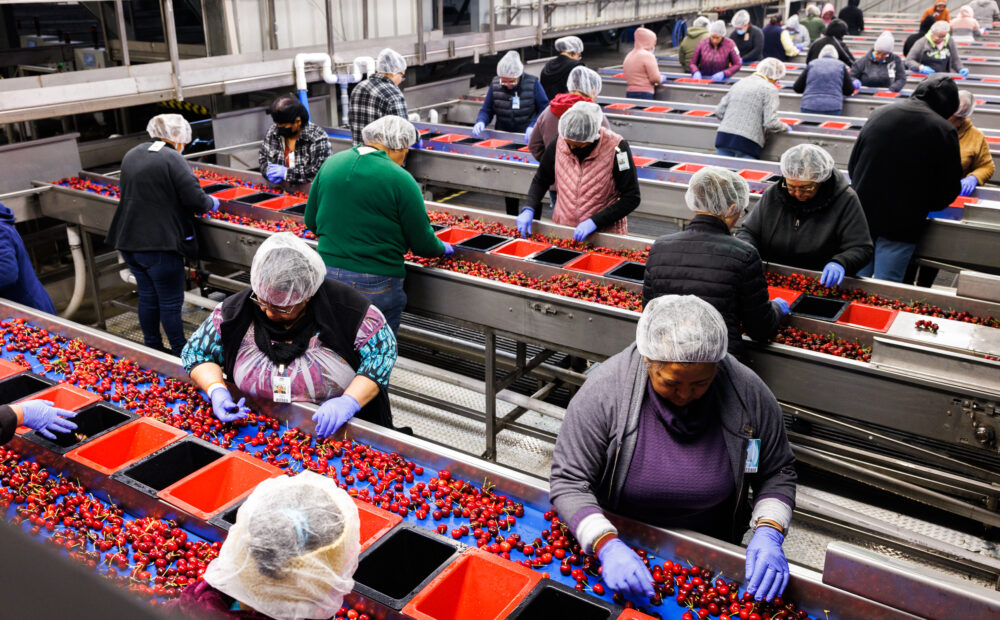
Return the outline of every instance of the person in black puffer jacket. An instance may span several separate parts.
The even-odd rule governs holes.
[[[837,52],[839,59],[850,68],[854,62],[854,58],[847,46],[842,39],[847,33],[847,25],[843,20],[835,19],[830,22],[827,28],[825,36],[811,43],[808,52],[806,62],[808,63],[818,58],[821,51],[827,45],[833,45]]]
[[[822,270],[821,283],[826,286],[839,285],[846,274],[854,275],[872,258],[873,246],[861,203],[843,175],[836,170],[833,158],[823,148],[810,144],[802,144],[787,150],[781,158],[782,182],[772,184],[761,197],[760,203],[736,235],[758,249],[762,260],[805,269]]]
[[[546,95],[550,101],[557,95],[568,92],[567,81],[570,73],[576,66],[585,66],[582,60],[583,42],[578,36],[568,36],[555,40],[554,49],[559,54],[545,64],[539,76],[539,80]]]
[[[782,316],[788,313],[788,304],[782,299],[769,301],[766,281],[759,255],[751,245],[731,236],[731,230],[748,209],[749,193],[747,182],[733,171],[717,167],[705,167],[691,178],[685,197],[688,208],[697,213],[684,231],[660,237],[651,248],[646,265],[643,288],[643,304],[663,295],[694,295],[709,303],[721,313],[728,328],[728,350],[739,357],[744,351],[742,335],[745,331],[754,340],[765,342],[776,333]]]

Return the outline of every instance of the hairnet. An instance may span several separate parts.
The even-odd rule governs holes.
[[[511,50],[501,58],[497,65],[497,75],[502,78],[519,78],[523,73],[523,65],[517,51]]]
[[[800,21],[797,14],[792,14],[788,19],[786,23],[786,28],[794,30],[797,30],[800,25]]]
[[[756,72],[772,80],[778,80],[785,76],[786,72],[785,65],[776,58],[770,57],[764,59],[759,62],[756,68]]]
[[[696,212],[705,212],[725,218],[741,212],[749,205],[749,188],[745,179],[732,170],[714,166],[708,166],[697,171],[689,181],[685,196],[685,202],[690,210]]]
[[[959,98],[959,106],[954,115],[961,118],[966,118],[970,117],[975,107],[975,99],[973,94],[967,90],[959,90],[958,94]]]
[[[708,17],[704,16],[699,16],[693,21],[692,27],[708,28],[711,22]]]
[[[725,36],[727,28],[724,22],[720,20],[718,20],[711,23],[708,29],[710,35],[711,34]]]
[[[798,181],[823,182],[830,178],[835,168],[835,163],[831,155],[822,148],[813,144],[806,143],[797,145],[785,151],[780,160],[782,175],[786,178]]]
[[[894,38],[891,32],[887,31],[883,31],[878,37],[873,48],[876,51],[892,53],[894,48]]]
[[[596,103],[584,101],[578,101],[560,117],[558,125],[559,136],[565,139],[580,142],[593,142],[598,139],[603,117],[602,108]]]
[[[809,4],[806,8],[806,15],[811,16],[820,17],[820,10],[818,6],[814,4]]]
[[[717,363],[726,356],[728,343],[726,323],[721,315],[712,305],[694,295],[665,295],[654,299],[646,305],[639,319],[636,332],[636,345],[638,352],[650,361],[682,363]]]
[[[741,9],[736,12],[733,17],[731,21],[732,26],[736,28],[740,28],[745,27],[750,23],[750,17],[748,11]]]
[[[357,508],[346,492],[338,488],[334,480],[308,471],[292,477],[282,476],[261,482],[238,510],[236,520],[221,548],[218,557],[210,563],[204,574],[204,580],[217,589],[267,616],[281,620],[332,617],[341,605],[345,594],[352,590],[360,551],[360,523]]]
[[[389,48],[385,48],[378,53],[375,66],[377,72],[387,74],[404,73],[407,68],[407,63],[403,56],[397,52]]]
[[[413,125],[407,119],[393,115],[386,115],[372,122],[362,129],[362,139],[365,145],[378,144],[394,150],[399,150],[408,148],[418,140],[417,132]]]
[[[325,265],[318,253],[292,232],[274,234],[262,243],[253,257],[250,274],[250,281],[252,290],[260,300],[278,306],[291,306],[302,302],[313,296],[319,289],[326,275]]]
[[[602,80],[599,74],[593,70],[583,66],[577,66],[572,69],[567,80],[567,89],[570,91],[576,91],[584,93],[595,100],[602,90]]]
[[[933,34],[939,34],[948,33],[950,30],[950,23],[946,21],[937,21],[932,27],[931,25],[930,32]]]
[[[555,42],[554,47],[557,52],[566,52],[583,54],[584,46],[582,40],[576,36],[567,36],[557,39]]]
[[[825,44],[818,54],[818,58],[838,58],[838,53],[835,47],[831,44]]]
[[[275,123],[282,124],[294,123],[297,118],[301,118],[303,124],[309,121],[309,114],[308,110],[294,94],[284,94],[277,97],[271,104],[268,109],[267,113]]]
[[[180,114],[160,114],[150,119],[146,128],[148,135],[152,138],[169,141],[173,143],[185,145],[192,141],[192,132],[190,124]]]

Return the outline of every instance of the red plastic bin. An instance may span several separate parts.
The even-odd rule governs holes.
[[[242,452],[230,452],[223,457],[158,492],[157,497],[203,520],[207,520],[220,511],[248,496],[260,482],[283,474],[283,470]]]
[[[684,113],[685,116],[705,117],[709,116],[713,114],[713,110],[700,110],[696,109],[694,110],[690,110]]]
[[[773,300],[777,298],[782,298],[790,305],[802,295],[802,292],[795,290],[782,287],[768,286],[769,299]]]
[[[978,198],[970,196],[959,196],[948,206],[959,208],[963,208],[968,205],[974,205],[978,203]]]
[[[26,369],[18,364],[0,358],[0,380],[1,380],[19,373],[25,371]]]
[[[358,509],[360,521],[360,533],[361,551],[363,552],[374,543],[402,521],[402,517],[352,497]]]
[[[253,188],[238,186],[215,193],[212,195],[222,201],[235,200],[252,194],[259,193],[259,190]]]
[[[676,172],[683,172],[694,173],[707,166],[703,164],[689,163],[683,163],[671,169],[671,171]]]
[[[443,571],[414,597],[403,609],[403,614],[416,620],[490,620],[506,618],[542,579],[541,573],[475,548],[471,548]]]
[[[855,326],[883,333],[887,332],[899,311],[894,309],[873,306],[851,302],[836,322],[838,324]]]
[[[567,269],[600,275],[605,273],[616,267],[625,261],[624,257],[613,256],[597,253],[586,253],[563,266]]]
[[[683,78],[677,78],[673,81],[677,83],[683,83],[706,84],[711,83],[713,80],[706,78],[697,79],[699,78],[681,77]]]
[[[899,96],[898,92],[885,91],[881,91],[874,94],[875,97],[890,98],[895,98]]]
[[[655,158],[645,157],[641,157],[633,155],[633,159],[634,165],[638,168],[643,167],[658,160]]]
[[[846,122],[834,121],[827,121],[818,125],[822,128],[837,129],[845,129],[849,127],[850,123]]]
[[[643,109],[642,111],[646,112],[663,113],[671,111],[673,108],[665,106],[651,106]]]
[[[452,227],[435,232],[436,235],[443,243],[456,244],[482,233],[474,230]]]
[[[431,141],[440,142],[450,143],[459,141],[470,137],[469,135],[452,133],[435,137],[430,139]]]
[[[636,104],[626,103],[616,103],[605,106],[605,110],[626,110],[631,109],[636,107]]]
[[[140,418],[69,452],[65,456],[105,475],[109,475],[147,456],[186,435],[184,431],[150,418]]]
[[[790,126],[794,126],[800,124],[802,121],[802,119],[786,118],[779,118],[779,120]]]
[[[635,609],[626,608],[618,617],[617,620],[653,620],[653,617],[643,613]]]
[[[297,205],[305,203],[307,199],[295,196],[285,195],[272,198],[256,204],[254,206],[272,210],[282,210]]]
[[[27,400],[43,400],[52,401],[53,407],[73,411],[80,409],[95,402],[102,400],[101,396],[92,392],[82,389],[70,384],[60,383],[22,399],[16,402],[23,402]]]
[[[743,169],[738,172],[738,175],[749,181],[758,182],[772,175],[771,172],[749,169]]]
[[[498,254],[520,258],[526,258],[552,246],[547,243],[536,242],[522,239],[518,239],[510,242],[496,249],[489,251],[490,254]]]
[[[513,141],[495,138],[493,139],[488,139],[481,142],[476,143],[474,146],[487,148],[491,148],[495,149],[512,143]]]

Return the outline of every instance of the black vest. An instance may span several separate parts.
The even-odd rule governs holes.
[[[326,279],[311,300],[320,328],[320,340],[324,345],[338,354],[356,371],[360,365],[360,356],[354,348],[354,339],[370,305],[369,301],[351,287],[336,281]],[[220,327],[225,373],[232,381],[235,362],[241,343],[253,321],[253,302],[248,299],[252,289],[247,289],[227,298],[222,304],[222,322]],[[376,397],[360,410],[356,417],[393,429],[388,395],[386,389],[380,389]]]
[[[517,132],[524,132],[530,124],[532,119],[540,111],[536,110],[535,89],[537,79],[534,75],[523,74],[515,88],[510,90],[502,86],[499,77],[494,77],[492,82],[493,106],[493,111],[496,117],[495,129],[500,131]],[[520,106],[518,110],[513,109],[513,96],[515,92],[519,95]]]

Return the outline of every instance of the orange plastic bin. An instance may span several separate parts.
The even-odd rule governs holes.
[[[782,287],[768,286],[769,299],[773,300],[777,298],[782,298],[790,305],[800,296],[802,295],[802,292]]]
[[[596,253],[587,253],[564,265],[564,268],[599,275],[604,274],[625,261],[625,258]]]
[[[505,244],[498,248],[489,251],[490,254],[497,254],[521,258],[526,258],[546,249],[552,246],[547,243],[536,242],[522,239],[518,239]]]
[[[254,206],[272,210],[282,210],[297,205],[306,203],[307,199],[295,196],[287,195],[283,195],[260,202]]]
[[[147,456],[186,435],[184,431],[150,418],[140,418],[130,423],[67,453],[66,457],[91,468],[105,475],[109,475]]]
[[[387,533],[395,526],[402,521],[402,517],[352,497],[358,509],[360,521],[360,539],[362,552]]]
[[[851,302],[836,322],[838,324],[855,326],[883,333],[887,332],[899,311],[894,309],[879,307]]]
[[[671,169],[671,171],[676,172],[683,172],[694,173],[707,166],[703,164],[691,163],[683,163]]]
[[[25,371],[26,369],[18,364],[0,358],[0,380],[1,380],[19,373]]]
[[[436,232],[435,234],[443,243],[455,244],[481,234],[480,232],[474,230],[452,227]]]
[[[82,389],[70,384],[60,383],[30,396],[19,401],[29,400],[45,400],[52,401],[53,407],[67,410],[75,411],[95,402],[102,400],[101,396],[92,392]]]
[[[238,199],[252,194],[259,193],[259,190],[247,187],[234,187],[216,193],[212,195],[222,201],[226,201]]]
[[[260,482],[283,474],[281,469],[242,452],[231,452],[157,493],[158,497],[204,520],[208,520],[213,515],[249,495]]]

